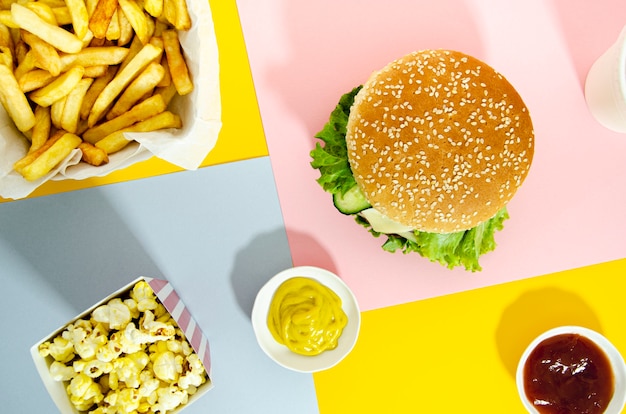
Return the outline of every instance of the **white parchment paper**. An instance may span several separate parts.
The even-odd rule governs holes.
[[[190,170],[197,169],[207,155],[214,147],[221,129],[221,108],[218,49],[210,6],[207,1],[189,1],[188,5],[193,27],[187,32],[178,32],[182,47],[194,84],[193,92],[183,97],[176,96],[168,108],[182,117],[183,126],[180,130],[172,129],[148,133],[130,133],[126,136],[136,141],[117,153],[110,155],[108,164],[96,167],[80,162],[81,154],[79,150],[74,150],[63,162],[47,175],[39,180],[30,183],[13,170],[13,164],[27,153],[30,144],[25,137],[18,131],[2,106],[0,106],[0,196],[10,199],[18,199],[26,197],[47,180],[78,180],[105,175],[154,156],[158,157],[182,168]]]

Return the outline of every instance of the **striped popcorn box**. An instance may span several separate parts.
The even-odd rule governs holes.
[[[132,408],[140,412],[160,412],[177,413],[212,389],[210,349],[208,340],[171,284],[165,280],[146,277],[139,277],[82,313],[31,347],[31,355],[42,380],[52,399],[62,413],[102,413],[117,405],[126,412]]]

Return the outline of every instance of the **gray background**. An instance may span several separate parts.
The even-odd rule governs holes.
[[[36,371],[29,352],[31,346],[104,297],[141,275],[166,279],[170,281],[208,338],[211,349],[214,388],[184,411],[188,413],[318,413],[312,376],[286,370],[267,358],[256,343],[250,320],[250,314],[256,293],[269,278],[292,264],[269,158],[254,159],[72,192],[0,204],[0,280],[3,291],[3,314],[0,318],[0,361],[3,373],[0,377],[0,411],[12,413],[49,413],[57,411]]]

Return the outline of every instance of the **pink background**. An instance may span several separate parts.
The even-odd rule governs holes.
[[[355,292],[363,311],[626,257],[626,136],[606,130],[589,115],[583,96],[584,79],[591,64],[616,39],[626,22],[626,4],[617,0],[528,0],[503,2],[499,0],[390,0],[386,1],[332,0],[305,1],[283,0],[237,0],[294,265],[319,265],[339,274]],[[508,207],[511,218],[505,222],[505,229],[496,235],[497,249],[481,258],[482,272],[470,273],[460,269],[450,271],[415,254],[387,253],[379,249],[385,238],[373,238],[350,218],[336,212],[329,197],[316,182],[319,173],[311,168],[309,153],[317,141],[313,137],[323,126],[341,94],[364,82],[372,71],[411,51],[428,48],[456,49],[480,58],[502,73],[520,92],[532,114],[536,137],[535,158],[529,176]]]

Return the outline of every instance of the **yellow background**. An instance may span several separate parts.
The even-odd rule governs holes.
[[[216,145],[203,162],[202,167],[268,155],[267,149],[242,32],[235,1],[210,0],[219,52],[222,111],[223,126]],[[29,196],[32,197],[80,189],[179,171],[182,169],[152,156],[151,159],[112,173],[104,177],[98,177],[82,180],[48,181]],[[10,201],[0,197],[0,202]]]
[[[517,394],[514,377],[518,360],[528,344],[542,332],[559,325],[581,325],[603,333],[623,354],[626,350],[626,309],[624,302],[626,287],[626,259],[504,284],[371,311],[363,312],[360,337],[352,353],[336,367],[314,375],[320,413],[376,412],[381,413],[526,413]]]

